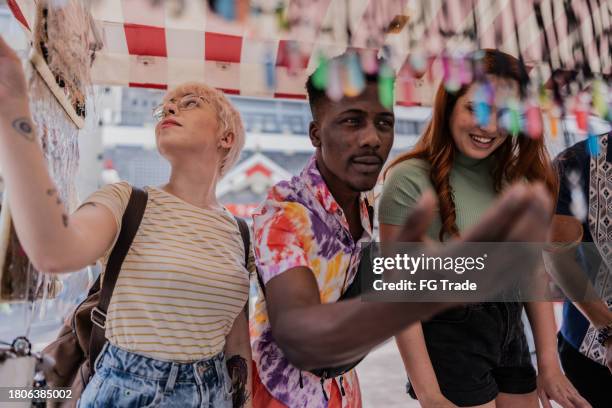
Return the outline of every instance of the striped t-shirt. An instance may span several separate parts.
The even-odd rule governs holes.
[[[196,207],[158,188],[149,187],[147,206],[140,226],[123,264],[108,310],[106,324],[106,337],[112,344],[130,351],[162,360],[186,362],[212,357],[223,350],[226,338],[238,313],[246,306],[249,290],[249,274],[244,265],[244,246],[236,221],[227,210],[209,210]],[[120,230],[122,217],[131,193],[131,185],[122,182],[106,186],[91,195],[85,202],[102,204],[112,212]],[[101,260],[105,268],[112,246]],[[248,270],[252,272],[254,264],[251,251]]]

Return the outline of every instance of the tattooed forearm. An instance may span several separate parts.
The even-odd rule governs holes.
[[[28,118],[23,117],[17,119],[13,121],[12,125],[14,129],[28,141],[34,141],[35,138],[34,129],[31,122]]]
[[[227,360],[228,371],[232,382],[233,391],[232,398],[234,408],[238,408],[243,407],[249,398],[246,388],[248,377],[248,369],[246,360],[239,355],[235,355]]]

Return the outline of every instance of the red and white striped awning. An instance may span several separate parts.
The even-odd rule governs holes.
[[[91,13],[104,47],[97,53],[92,72],[93,83],[137,87],[166,88],[188,80],[201,80],[230,94],[263,97],[304,98],[304,81],[317,62],[318,49],[336,47],[340,54],[346,47],[344,40],[325,38],[320,28],[335,21],[339,11],[345,11],[347,0],[311,0],[307,12],[317,35],[312,38],[304,38],[300,32],[270,34],[270,30],[253,30],[253,24],[229,22],[209,11],[205,0],[183,0],[184,10],[179,16],[175,11],[176,1],[131,0],[92,0]],[[426,30],[421,31],[422,40],[415,43],[430,52],[443,49],[445,43],[438,33],[438,26],[451,26],[459,31],[471,25],[476,14],[481,47],[498,47],[515,55],[517,48],[512,15],[512,3],[515,11],[523,56],[528,63],[540,63],[543,47],[543,36],[536,23],[533,2],[540,1],[550,38],[554,40],[551,46],[552,59],[563,57],[567,61],[571,53],[563,0],[465,0],[447,1],[444,13],[441,0],[350,0],[350,17],[353,29],[353,46],[368,48],[367,31],[360,36],[360,27],[367,26],[365,19],[384,3],[390,21],[398,14],[413,18],[420,7],[427,7]],[[411,45],[405,28],[385,35],[384,42],[396,50],[394,69],[400,69],[409,54]],[[34,26],[36,0],[8,0],[14,15],[26,29]],[[593,67],[597,72],[599,65],[590,17],[582,18],[581,33]],[[297,41],[302,51],[307,50],[300,62],[298,71],[289,73],[287,57],[288,41]],[[609,0],[589,2],[596,6],[592,13],[595,23],[610,27]],[[263,56],[275,67],[275,84],[271,89],[265,80],[266,72]],[[583,17],[588,16],[587,0],[575,0],[573,5]],[[605,47],[602,59],[604,70],[610,71],[609,49]],[[397,102],[407,102],[399,86]],[[418,99],[419,88],[411,97]],[[421,93],[430,94],[426,89],[421,89]],[[422,88],[432,87],[421,83]]]

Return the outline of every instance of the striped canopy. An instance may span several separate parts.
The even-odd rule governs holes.
[[[308,26],[285,31],[277,29],[277,20],[274,14],[260,13],[241,20],[229,21],[210,11],[208,0],[90,0],[96,35],[102,44],[92,68],[93,83],[138,87],[164,88],[189,80],[201,80],[230,94],[261,97],[304,98],[304,81],[316,64],[321,51],[330,54],[343,52],[347,47],[346,21],[351,31],[350,43],[353,47],[379,49],[385,43],[391,51],[393,69],[401,70],[411,52],[422,51],[431,56],[437,55],[444,49],[452,52],[467,46],[465,36],[445,37],[443,31],[465,32],[475,26],[480,47],[498,48],[517,56],[517,39],[527,64],[544,66],[544,76],[550,75],[543,63],[543,56],[550,55],[554,63],[573,60],[572,46],[577,40],[567,33],[568,20],[563,5],[566,0],[443,0],[286,0],[290,7],[304,7],[296,11]],[[594,40],[604,27],[610,28],[612,18],[610,0],[571,0],[580,21],[578,40],[583,43],[593,70],[610,72],[610,38],[608,33],[608,46],[601,47],[598,55],[598,40]],[[9,5],[15,16],[28,31],[35,26],[36,0],[8,0]],[[425,80],[416,80],[414,91],[409,96],[398,86],[397,102],[401,104],[429,102],[433,84]],[[540,3],[550,51],[545,53],[544,33],[538,27],[533,7],[536,1]],[[290,46],[298,46],[302,53],[296,67],[289,68],[288,51]],[[389,27],[380,38],[372,38],[371,24]],[[273,0],[252,0],[250,6],[265,9]],[[53,3],[62,3],[68,0],[47,0]]]

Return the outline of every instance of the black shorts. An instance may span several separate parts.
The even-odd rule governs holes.
[[[441,313],[423,324],[423,330],[428,352],[442,393],[445,397],[458,406],[471,406],[484,404],[495,399],[499,392],[514,394],[527,394],[536,390],[536,372],[533,366],[521,319],[523,307],[522,303],[483,303],[457,308]],[[409,385],[408,389],[411,397],[416,398],[413,388]]]

